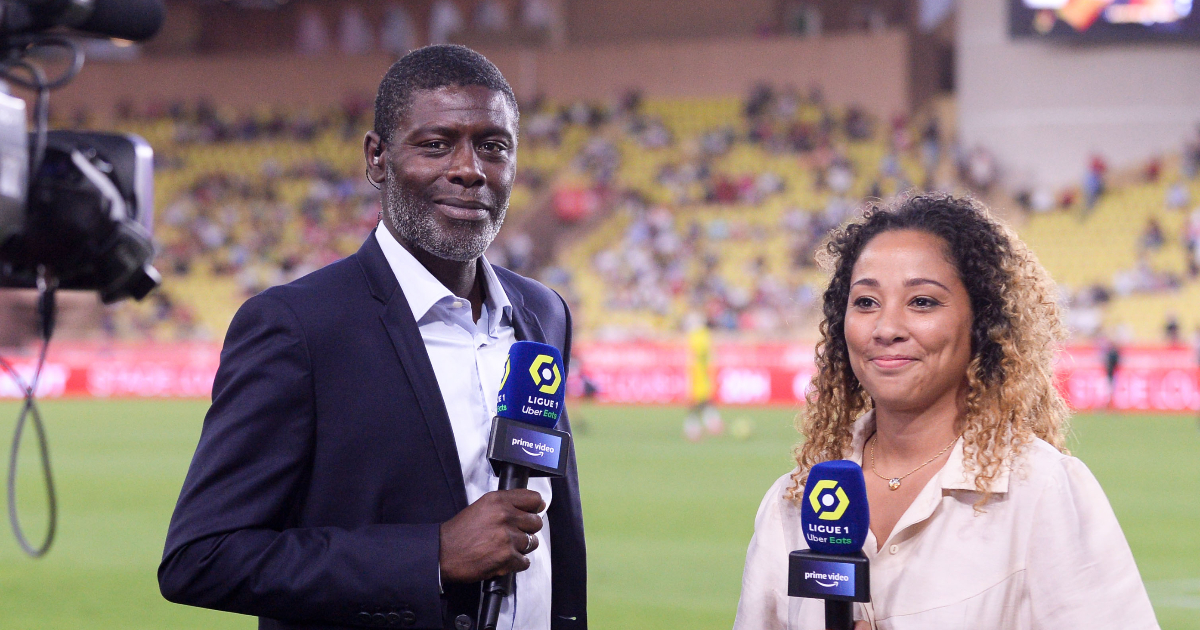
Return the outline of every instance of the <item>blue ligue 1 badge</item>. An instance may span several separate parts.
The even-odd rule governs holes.
[[[548,428],[556,426],[563,412],[566,388],[566,372],[560,352],[554,346],[530,341],[517,341],[511,346],[501,382],[496,411],[498,416]]]
[[[852,554],[860,551],[866,539],[869,526],[869,512],[862,469],[857,463],[849,460],[834,460],[817,464],[810,469],[804,492],[801,508],[801,521],[804,535],[809,548],[819,553],[836,554]]]

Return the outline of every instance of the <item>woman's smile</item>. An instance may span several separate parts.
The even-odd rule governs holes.
[[[908,366],[917,361],[915,357],[900,355],[883,355],[869,359],[869,362],[873,364],[878,368],[882,370],[890,370],[894,371]]]

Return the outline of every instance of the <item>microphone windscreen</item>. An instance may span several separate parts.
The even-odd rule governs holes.
[[[161,0],[95,0],[91,15],[82,23],[73,27],[85,32],[134,41],[142,41],[153,37],[160,29],[164,20],[164,7]]]
[[[527,341],[516,341],[510,349],[501,383],[497,404],[497,415],[505,418],[548,428],[554,427],[563,412],[566,386],[566,372],[560,352],[552,345]]]
[[[810,469],[804,491],[801,509],[801,523],[806,542],[811,549],[819,553],[836,554],[852,554],[860,551],[864,545],[869,527],[869,510],[862,467],[850,460],[834,460],[817,464]]]

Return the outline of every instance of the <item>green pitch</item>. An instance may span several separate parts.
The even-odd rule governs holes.
[[[742,564],[758,503],[771,481],[790,468],[791,412],[783,409],[725,409],[725,421],[754,425],[746,439],[723,436],[689,444],[681,438],[682,409],[670,407],[577,407],[574,412],[589,549],[591,621],[597,629],[730,628],[738,598]],[[197,438],[205,405],[198,402],[166,401],[91,402],[74,401],[45,403],[61,509],[58,541],[48,557],[35,562],[21,555],[5,523],[0,530],[0,629],[65,628],[180,629],[254,628],[251,618],[172,605],[159,597],[155,575],[167,523]],[[1134,551],[1164,629],[1200,629],[1200,431],[1189,417],[1088,415],[1076,419],[1071,449],[1091,467],[1108,493]],[[20,509],[31,531],[41,534],[44,504],[29,440],[23,454]],[[17,406],[0,404],[0,440],[6,453]]]

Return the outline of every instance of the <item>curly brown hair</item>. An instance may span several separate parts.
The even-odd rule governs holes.
[[[960,424],[964,440],[964,470],[975,475],[976,489],[983,495],[976,507],[990,499],[989,484],[1032,438],[1041,438],[1065,453],[1064,438],[1069,410],[1054,385],[1054,357],[1063,333],[1054,284],[1036,258],[1010,229],[993,219],[982,205],[972,200],[944,195],[925,195],[906,198],[893,207],[872,206],[860,219],[830,233],[821,253],[822,265],[833,273],[823,297],[823,320],[820,326],[821,340],[816,347],[816,375],[806,398],[808,407],[797,419],[797,428],[806,439],[793,449],[798,468],[786,497],[795,500],[810,468],[819,462],[846,457],[851,449],[854,422],[874,405],[851,369],[844,329],[853,268],[866,245],[883,231],[916,230],[940,237],[970,297],[973,320],[971,328],[971,360],[967,369],[966,413]]]

